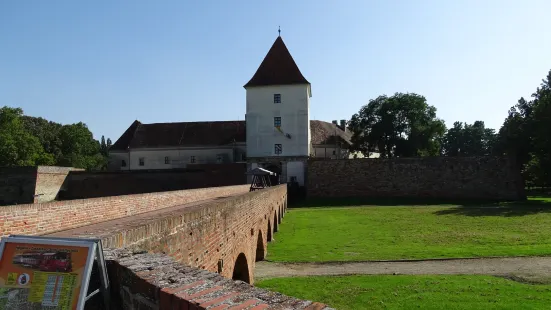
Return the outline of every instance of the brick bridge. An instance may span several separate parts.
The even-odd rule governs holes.
[[[264,259],[267,253],[267,243],[271,241],[287,208],[287,188],[283,185],[248,193],[248,185],[231,186],[67,201],[0,207],[0,234],[4,236],[11,234],[42,235],[85,238],[97,237],[102,239],[108,266],[113,304],[122,309],[328,309],[324,304],[301,300],[253,287],[255,262]],[[86,308],[95,309],[95,305],[91,302]]]

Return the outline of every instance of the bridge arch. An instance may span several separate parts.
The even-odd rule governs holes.
[[[270,220],[268,220],[267,238],[267,241],[270,242],[272,241],[272,232]]]
[[[249,270],[248,266],[247,259],[244,253],[240,253],[236,259],[233,271],[232,279],[235,280],[240,280],[242,281],[250,284],[250,279]]]
[[[263,239],[263,235],[261,230],[258,231],[257,244],[256,251],[255,262],[261,261],[264,260],[264,259],[266,255],[265,244]]]
[[[282,220],[282,215],[281,208],[282,207],[278,206],[278,223],[281,224]]]
[[[277,211],[275,211],[274,214],[274,221],[273,219],[274,226],[273,231],[276,232],[278,231],[278,220]]]

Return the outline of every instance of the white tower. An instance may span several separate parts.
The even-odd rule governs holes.
[[[300,185],[304,185],[304,164],[310,154],[310,132],[309,103],[311,95],[311,84],[304,78],[280,36],[279,35],[253,77],[244,87],[246,91],[246,103],[247,157],[251,167],[260,166],[273,170],[281,175],[280,182],[286,182],[296,180]]]

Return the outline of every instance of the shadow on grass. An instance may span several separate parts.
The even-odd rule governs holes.
[[[377,197],[373,197],[369,198],[314,198],[297,201],[289,205],[292,208],[312,208],[335,207],[373,206],[426,206],[447,205],[451,206],[466,205],[476,205],[497,203],[497,201],[491,200],[481,201],[483,200],[464,200],[424,198],[399,198]]]
[[[434,212],[437,215],[451,215],[474,216],[497,216],[510,217],[531,215],[541,213],[551,213],[551,201],[539,200],[527,200],[529,201],[486,204],[477,206],[473,205],[462,205],[455,207]]]
[[[524,201],[507,202],[487,200],[462,200],[440,199],[416,198],[354,198],[308,199],[300,201],[289,206],[292,208],[314,208],[337,207],[376,206],[410,206],[412,207],[433,206],[450,207],[445,209],[433,212],[437,215],[485,216],[501,216],[505,217],[520,216],[542,213],[551,213],[551,199],[537,199],[540,198],[548,198],[548,196],[543,197],[537,197]]]

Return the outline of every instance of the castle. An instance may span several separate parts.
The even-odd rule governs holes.
[[[350,157],[351,134],[346,128],[345,120],[329,122],[310,120],[310,99],[312,95],[312,88],[310,82],[302,74],[282,39],[278,36],[254,75],[244,86],[246,90],[246,110],[245,121],[219,121],[143,124],[136,119],[114,144],[110,150],[109,169],[115,170],[162,169],[187,168],[194,164],[246,162],[249,169],[263,167],[279,174],[281,183],[294,181],[304,186],[306,162],[309,157],[341,159]]]

